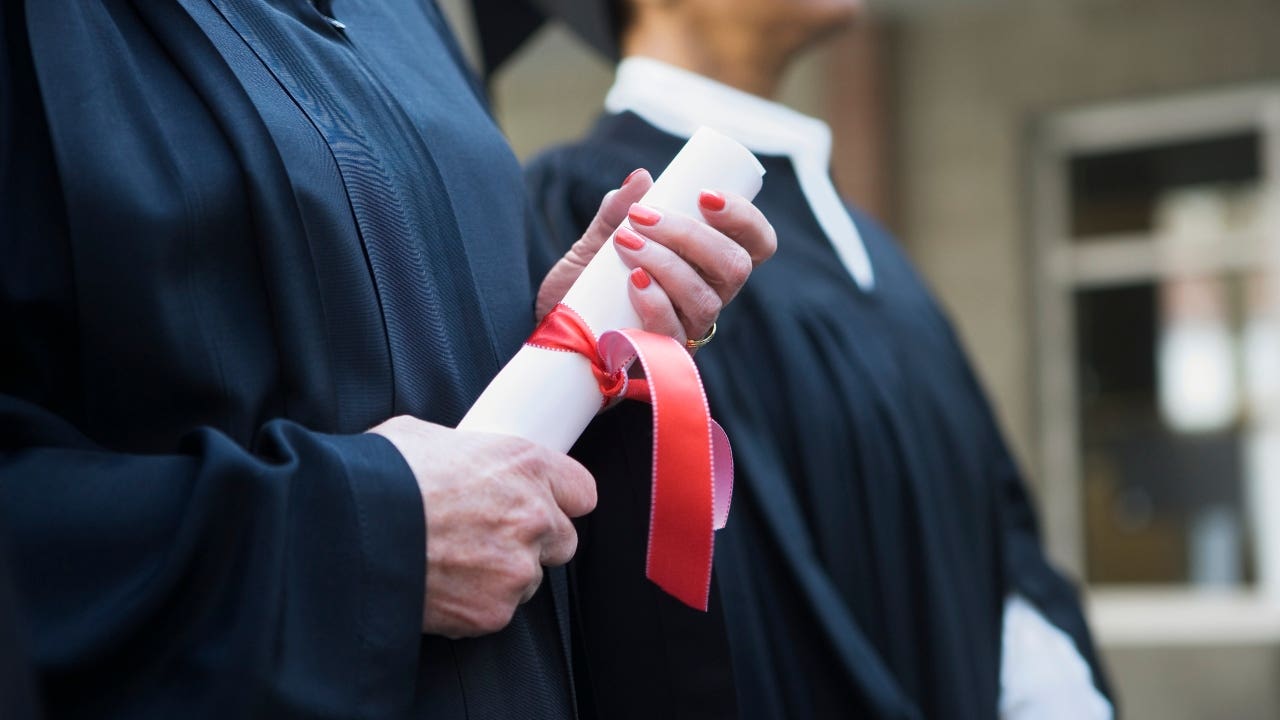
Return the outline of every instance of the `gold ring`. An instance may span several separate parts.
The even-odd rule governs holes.
[[[713,321],[712,325],[705,335],[701,338],[696,340],[686,340],[685,345],[687,349],[697,349],[707,344],[713,339],[716,334],[717,328],[717,324]]]

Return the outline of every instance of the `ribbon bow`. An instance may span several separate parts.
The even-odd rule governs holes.
[[[725,527],[732,493],[733,463],[728,437],[712,418],[697,368],[687,350],[672,338],[632,328],[605,332],[598,340],[582,318],[570,307],[560,303],[546,316],[525,344],[548,350],[578,353],[590,360],[605,406],[614,400],[631,399],[648,402],[653,406],[654,450],[650,525],[645,575],[665,591],[690,606],[705,611],[708,606],[715,530]],[[646,378],[628,378],[628,371],[638,359]]]

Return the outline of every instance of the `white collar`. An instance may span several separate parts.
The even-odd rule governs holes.
[[[609,113],[633,112],[660,130],[679,137],[689,137],[700,126],[707,125],[737,140],[757,154],[787,156],[793,163],[802,190],[814,215],[851,275],[864,291],[874,287],[874,274],[860,235],[829,176],[831,133],[826,123],[792,110],[779,103],[750,94],[701,75],[647,57],[628,57],[618,65],[615,81],[606,98],[604,107]]]

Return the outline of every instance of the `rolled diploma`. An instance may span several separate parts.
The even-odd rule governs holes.
[[[600,410],[603,401],[588,360],[578,354],[525,346],[507,363],[460,422],[459,429],[518,436],[566,453]],[[699,192],[704,189],[732,192],[752,200],[761,188],[764,169],[749,150],[716,131],[703,127],[692,136],[640,201],[665,212],[702,219],[697,205]],[[642,322],[632,306],[627,290],[630,270],[620,260],[610,237],[561,301],[582,316],[597,338],[608,330],[640,327]]]

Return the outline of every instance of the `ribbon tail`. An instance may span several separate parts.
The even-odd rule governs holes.
[[[654,439],[650,528],[646,561],[646,576],[670,594],[690,606],[704,611],[708,608],[715,530],[725,527],[733,490],[733,459],[728,439],[722,428],[713,421],[697,368],[684,346],[671,338],[632,328],[604,333],[597,341],[587,323],[572,308],[561,304],[546,316],[525,344],[546,350],[579,353],[589,359],[605,404],[616,398],[637,399],[652,403]],[[645,379],[630,379],[627,372],[636,359],[641,363]]]
[[[714,477],[713,482],[714,520],[713,526],[715,530],[721,530],[726,526],[734,487],[734,469],[732,449],[727,434],[717,422],[711,420]]]
[[[684,347],[671,338],[633,329],[605,333],[599,340],[600,353],[611,372],[616,367],[612,361],[629,362],[634,356],[644,369],[654,420],[654,450],[650,531],[646,564],[646,576],[667,592],[691,607],[705,611],[708,606],[714,544],[714,529],[724,521],[731,492],[731,482],[720,479],[732,476],[732,464],[727,438],[712,421],[696,366]],[[717,502],[717,489],[722,499]]]

